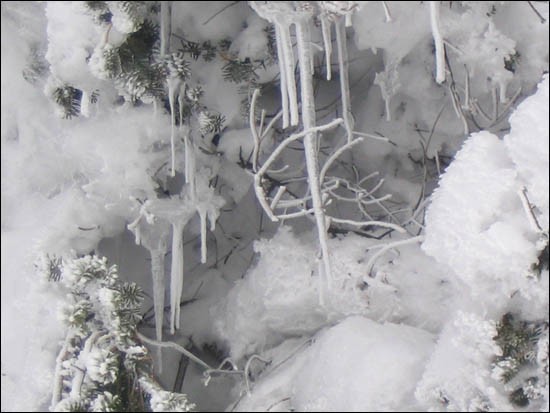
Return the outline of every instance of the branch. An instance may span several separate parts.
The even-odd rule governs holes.
[[[137,331],[136,333],[139,339],[151,345],[166,348],[171,348],[176,350],[180,352],[196,363],[207,369],[213,370],[213,368],[192,353],[183,347],[176,343],[168,341],[164,342],[160,342],[149,338]]]

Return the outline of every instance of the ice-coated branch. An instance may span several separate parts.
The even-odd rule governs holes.
[[[68,351],[70,344],[74,337],[74,336],[71,330],[67,335],[63,345],[56,359],[56,364],[54,377],[53,382],[53,387],[51,403],[50,407],[53,409],[60,401],[62,396],[63,384],[63,377],[62,373],[63,369],[62,362],[67,358]]]
[[[538,234],[544,233],[544,231],[538,222],[537,218],[534,214],[532,206],[527,197],[527,190],[524,186],[523,188],[517,192],[521,200],[523,208],[525,212],[531,227],[535,233],[540,233]]]
[[[207,369],[212,369],[212,367],[189,351],[183,347],[176,343],[168,341],[162,342],[156,341],[147,337],[139,332],[137,332],[137,337],[142,341],[151,345],[152,345],[164,348],[171,348],[176,350],[183,354],[196,363]]]
[[[377,259],[387,251],[392,248],[418,242],[422,242],[424,238],[423,236],[418,236],[407,239],[389,243],[382,246],[380,250],[375,253],[369,260],[366,266],[366,273],[370,275],[373,266]]]
[[[299,59],[302,109],[302,118],[304,129],[309,131],[304,138],[304,147],[308,177],[308,182],[312,197],[312,201],[324,266],[326,276],[328,281],[332,279],[330,260],[327,239],[327,225],[321,193],[321,185],[319,173],[318,146],[318,136],[313,130],[316,121],[314,95],[312,81],[312,75],[310,70],[312,57],[311,46],[311,38],[308,25],[308,20],[304,18],[296,22],[296,33]]]
[[[436,82],[440,84],[445,81],[445,52],[444,48],[443,39],[440,30],[439,2],[435,1],[429,1],[430,17],[431,27],[433,38],[435,43],[436,63]]]
[[[329,219],[333,222],[354,226],[360,227],[367,226],[378,226],[395,230],[401,233],[405,233],[407,231],[400,226],[386,222],[382,221],[357,221],[345,219],[341,219],[332,217]]]
[[[326,174],[328,170],[336,159],[345,151],[349,149],[355,145],[363,141],[362,137],[357,139],[348,141],[348,142],[333,153],[326,161],[321,170],[320,175],[320,181],[323,182]]]

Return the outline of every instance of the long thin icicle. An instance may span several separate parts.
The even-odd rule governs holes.
[[[276,41],[277,47],[277,53],[279,61],[280,73],[280,85],[281,97],[283,116],[283,129],[288,127],[289,123],[288,97],[287,80],[287,75],[285,67],[285,54],[283,53],[281,29],[280,25],[276,23],[275,26]]]
[[[171,157],[172,155],[171,164],[171,176],[174,177],[176,169],[175,166],[175,125],[176,121],[175,106],[175,97],[176,91],[174,85],[176,79],[168,79],[168,89],[169,87],[168,94],[170,107],[171,117]]]
[[[206,263],[207,257],[207,245],[206,241],[207,231],[207,215],[206,211],[202,210],[203,209],[198,209],[199,216],[200,220],[200,224],[201,246],[201,263]]]
[[[170,328],[171,334],[175,333],[176,328],[179,329],[180,323],[180,304],[183,288],[184,269],[183,246],[183,227],[182,223],[177,221],[172,224],[173,229],[172,250],[171,286],[170,289],[170,303],[171,309]]]
[[[304,146],[308,179],[312,197],[313,208],[317,226],[323,261],[324,261],[325,273],[329,285],[332,279],[330,260],[327,239],[327,226],[323,203],[319,178],[319,166],[317,149],[317,141],[318,137],[315,132],[309,132],[304,139]],[[316,123],[315,106],[312,82],[312,76],[310,70],[312,56],[311,53],[311,39],[307,19],[301,19],[296,24],[296,33],[299,59],[302,108],[302,118],[305,131],[314,128]]]
[[[346,31],[344,18],[340,18],[336,23],[336,37],[337,43],[339,64],[340,82],[342,101],[342,108],[344,123],[346,130],[348,144],[353,140],[353,136],[352,136],[354,125],[353,117],[351,111],[351,101],[349,87],[349,68],[347,46]]]
[[[440,84],[445,81],[445,55],[443,39],[440,31],[439,22],[439,2],[435,1],[429,1],[430,15],[431,27],[433,38],[435,43],[436,63],[436,82]]]
[[[327,76],[327,80],[330,81],[331,79],[331,58],[332,50],[331,27],[331,22],[326,15],[322,14],[321,19],[322,32],[324,45],[326,65]]]
[[[154,313],[155,317],[155,328],[157,341],[162,341],[162,333],[164,309],[165,286],[164,281],[164,259],[165,249],[160,248],[150,250],[153,285]],[[157,352],[157,360],[158,372],[162,373],[162,356],[160,348]]]
[[[296,86],[294,72],[294,56],[290,34],[290,25],[285,26],[279,23],[276,24],[281,26],[280,27],[281,42],[282,52],[284,56],[284,68],[281,67],[281,71],[284,70],[285,74],[286,86],[288,93],[290,116],[290,124],[294,126],[298,124],[299,120]]]
[[[172,1],[161,1],[161,13],[160,11],[161,19],[161,25],[160,41],[161,39],[160,52],[161,56],[164,56],[168,53],[171,33],[171,15]]]

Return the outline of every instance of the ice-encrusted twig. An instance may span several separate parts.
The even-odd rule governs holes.
[[[62,396],[63,386],[63,366],[62,364],[66,357],[67,357],[68,351],[71,341],[74,337],[71,329],[67,335],[62,347],[56,359],[56,364],[54,377],[53,382],[53,387],[51,403],[50,408],[53,409],[60,401]]]
[[[378,226],[395,230],[401,233],[405,233],[407,231],[400,226],[386,222],[382,221],[357,221],[346,219],[342,219],[330,217],[330,221],[334,222],[348,225],[361,227],[366,226]]]
[[[421,235],[415,237],[389,243],[384,245],[380,245],[381,249],[374,254],[369,260],[366,266],[366,273],[370,275],[372,267],[377,259],[383,254],[387,251],[392,248],[409,244],[417,242],[420,242],[425,238]]]
[[[439,2],[435,1],[430,1],[429,3],[430,17],[431,27],[433,38],[435,43],[436,63],[436,82],[440,84],[445,81],[445,52],[444,48],[443,39],[440,30]]]
[[[261,184],[265,173],[266,173],[271,165],[285,148],[287,146],[291,143],[305,136],[309,133],[327,130],[331,129],[342,123],[342,119],[338,118],[328,124],[311,128],[296,134],[294,134],[284,140],[271,154],[262,166],[258,170],[254,177],[254,188],[259,201],[264,210],[272,221],[276,222],[278,219],[270,208],[270,204],[267,200],[267,195],[265,193]]]
[[[540,234],[545,232],[540,225],[535,215],[534,214],[533,209],[529,200],[527,196],[527,191],[526,187],[522,187],[518,192],[518,194],[521,200],[523,208],[526,214],[530,224],[534,232],[538,233]]]
[[[335,160],[345,151],[349,149],[355,145],[362,142],[364,138],[359,138],[349,141],[344,145],[334,152],[326,161],[321,170],[320,175],[320,181],[323,182],[326,174],[328,170],[332,165]]]
[[[171,348],[176,350],[180,352],[196,363],[207,369],[212,369],[212,367],[189,351],[183,347],[176,343],[169,341],[160,342],[149,338],[139,332],[136,332],[138,338],[142,341],[151,345],[157,346],[165,348]]]
[[[309,131],[304,138],[304,148],[309,185],[312,196],[312,201],[317,228],[327,280],[332,279],[328,245],[327,240],[327,229],[326,220],[321,193],[321,183],[319,179],[319,166],[317,146],[317,134],[313,130],[316,121],[314,95],[312,81],[312,75],[310,69],[312,56],[311,55],[311,38],[307,19],[304,18],[296,22],[296,33],[299,58],[302,107],[302,119],[305,130]]]

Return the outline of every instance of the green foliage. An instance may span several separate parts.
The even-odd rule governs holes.
[[[226,81],[230,81],[235,83],[248,82],[258,79],[258,76],[255,71],[256,69],[248,57],[243,60],[235,59],[229,60],[222,68],[223,76]]]
[[[525,407],[533,400],[541,398],[543,394],[541,387],[548,383],[548,321],[530,322],[516,320],[511,313],[506,313],[497,324],[497,335],[495,339],[502,351],[502,355],[495,360],[493,370],[503,382],[513,385],[513,389],[509,395],[510,402],[519,407]],[[540,356],[546,350],[546,358]]]
[[[84,5],[88,8],[94,19],[98,24],[105,24],[111,22],[112,15],[106,2],[104,1],[84,1]]]
[[[34,265],[35,269],[49,282],[56,282],[61,279],[62,265],[62,258],[58,257],[54,254],[51,258],[49,254],[44,254]]]
[[[68,328],[67,345],[58,359],[62,364],[62,368],[58,367],[58,375],[55,379],[60,389],[60,397],[52,408],[62,411],[154,411],[156,405],[170,406],[177,410],[189,410],[193,408],[185,395],[164,391],[152,378],[152,362],[147,350],[136,338],[137,323],[141,320],[140,312],[143,295],[141,288],[134,283],[119,282],[116,266],[109,266],[105,258],[87,256],[67,263],[63,267],[62,281],[69,289],[70,304],[64,310],[65,318]]]
[[[66,119],[70,119],[74,116],[78,116],[80,112],[80,105],[82,94],[80,90],[73,87],[69,85],[64,85],[64,86],[56,88],[53,93],[53,98],[56,103],[60,108],[62,112],[62,117]]]

